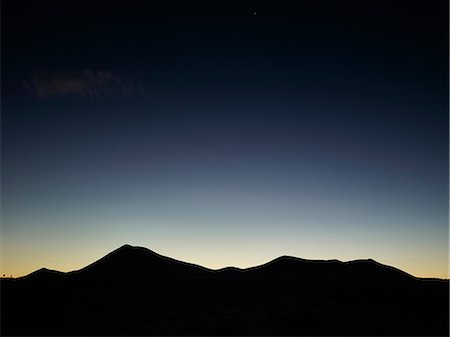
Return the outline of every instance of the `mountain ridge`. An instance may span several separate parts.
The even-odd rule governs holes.
[[[157,264],[164,269],[163,263],[171,264],[173,266],[197,269],[199,272],[214,273],[216,274],[229,272],[242,273],[264,270],[266,268],[272,268],[279,267],[284,264],[286,268],[290,266],[294,268],[310,266],[327,265],[331,266],[334,265],[339,268],[353,266],[361,267],[366,266],[378,267],[385,271],[396,272],[406,277],[419,280],[435,280],[448,281],[448,279],[436,278],[430,278],[417,277],[398,268],[383,264],[370,258],[366,259],[359,259],[347,261],[341,261],[337,259],[308,259],[287,255],[282,255],[262,264],[254,266],[242,268],[230,266],[214,269],[202,266],[198,264],[183,261],[160,254],[146,247],[124,244],[97,260],[79,269],[67,272],[63,272],[46,268],[42,268],[16,279],[21,279],[38,276],[42,274],[75,275],[82,273],[88,273],[100,265],[103,269],[107,268],[101,264],[114,264],[110,261],[116,258],[115,265],[110,268],[122,268],[124,272],[139,272],[140,267],[142,272],[149,263]],[[135,266],[134,270],[129,266],[134,258],[136,263],[141,261],[142,266]],[[114,273],[118,273],[120,269],[114,271]],[[146,270],[147,274],[151,271]]]

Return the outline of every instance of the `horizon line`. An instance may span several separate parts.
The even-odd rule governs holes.
[[[39,268],[25,275],[12,277],[12,275],[8,276],[0,276],[0,280],[22,279],[32,275],[41,271],[45,271],[66,274],[70,274],[79,272],[97,263],[107,257],[123,249],[140,249],[145,250],[162,258],[181,263],[202,268],[203,269],[213,272],[220,272],[229,269],[237,270],[243,272],[260,268],[268,265],[282,259],[293,259],[301,261],[314,263],[315,262],[334,263],[346,264],[368,262],[403,273],[415,279],[424,280],[435,280],[450,281],[450,278],[434,277],[422,277],[416,276],[396,267],[381,263],[371,258],[364,258],[345,261],[342,261],[338,259],[307,259],[290,255],[281,255],[261,264],[243,268],[230,265],[228,266],[217,268],[211,268],[203,266],[202,265],[177,259],[172,257],[160,254],[144,246],[136,246],[129,244],[124,244],[104,255],[98,259],[88,264],[83,267],[65,272],[45,267]]]

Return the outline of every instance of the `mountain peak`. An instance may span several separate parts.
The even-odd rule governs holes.
[[[143,249],[144,247],[133,246],[129,244],[125,244],[123,245],[117,249],[115,250],[132,250],[138,248],[139,248]]]
[[[107,255],[117,255],[117,253],[134,254],[138,253],[140,254],[144,253],[145,254],[150,254],[158,256],[160,255],[151,250],[145,247],[138,246],[134,246],[129,244],[125,244],[114,250],[109,254]]]
[[[133,246],[129,244],[124,244],[107,255],[87,266],[77,271],[71,272],[72,275],[83,276],[91,280],[96,280],[101,282],[110,281],[121,281],[132,280],[142,282],[146,282],[149,280],[155,280],[166,279],[164,280],[195,277],[206,272],[206,268],[176,260],[159,254],[145,247]]]

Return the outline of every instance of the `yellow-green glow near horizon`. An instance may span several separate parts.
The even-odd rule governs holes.
[[[403,210],[398,203],[393,210],[388,200],[380,200],[374,193],[369,199],[357,200],[348,187],[345,198],[335,199],[330,188],[320,199],[313,193],[305,193],[305,189],[318,189],[304,182],[301,193],[283,186],[257,185],[252,186],[248,184],[225,186],[219,182],[209,186],[180,184],[173,188],[168,184],[163,192],[156,182],[152,185],[155,190],[154,194],[137,187],[124,186],[116,188],[115,196],[97,197],[95,202],[87,202],[76,195],[68,196],[73,200],[56,208],[43,204],[41,208],[28,208],[28,212],[3,214],[1,275],[21,276],[43,267],[64,271],[80,269],[126,243],[146,247],[160,254],[215,269],[228,266],[247,267],[258,265],[282,255],[289,255],[310,259],[338,259],[344,261],[369,258],[403,270],[415,276],[448,278],[448,238],[445,231],[433,226],[423,227],[423,223],[446,218],[433,216],[432,209],[420,208],[420,213]],[[379,212],[372,204],[383,210]],[[61,202],[55,199],[56,206]]]
[[[319,200],[307,197],[302,193],[293,192],[282,194],[274,188],[263,193],[254,193],[255,187],[243,186],[231,188],[212,189],[211,184],[202,191],[199,184],[193,191],[186,187],[171,190],[167,188],[164,194],[153,196],[141,190],[119,189],[117,197],[89,202],[76,198],[68,204],[59,206],[52,212],[53,206],[31,209],[27,212],[3,215],[1,274],[18,276],[26,274],[42,267],[64,271],[79,269],[126,243],[146,247],[160,254],[212,268],[219,268],[228,266],[247,267],[258,265],[282,255],[289,255],[310,259],[338,259],[344,261],[368,258],[399,268],[415,276],[448,278],[448,231],[424,224],[433,221],[437,223],[445,221],[445,215],[434,217],[432,210],[421,207],[420,213],[403,210],[397,204],[395,210],[389,206],[389,202],[370,197],[385,212],[381,213],[365,200],[358,200],[349,193],[345,199],[333,200],[332,196],[324,197]],[[73,203],[79,205],[71,209]]]
[[[70,241],[47,244],[43,239],[41,245],[35,237],[32,243],[16,241],[3,242],[2,253],[1,275],[20,277],[43,267],[65,272],[80,269],[97,260],[125,243],[148,248],[162,255],[214,269],[230,266],[245,268],[262,264],[282,255],[289,255],[309,259],[337,259],[343,261],[371,258],[381,263],[395,267],[418,277],[434,277],[448,279],[448,260],[445,249],[445,237],[440,246],[428,244],[424,241],[415,242],[406,247],[400,246],[394,242],[380,242],[375,238],[370,244],[357,240],[353,242],[337,241],[330,238],[317,238],[321,243],[320,247],[313,241],[293,237],[289,239],[275,236],[263,236],[256,237],[243,236],[239,239],[223,238],[201,242],[188,235],[168,235],[165,242],[158,238],[146,239],[143,233],[135,235],[123,233],[123,243],[120,239],[106,236],[102,238],[72,237]],[[383,249],[379,249],[381,244]]]

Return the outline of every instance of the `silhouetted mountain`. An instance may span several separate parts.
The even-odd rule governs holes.
[[[369,282],[392,282],[412,280],[414,277],[398,269],[381,264],[371,259],[367,260],[359,260],[347,262],[343,262],[336,260],[308,260],[287,256],[282,256],[264,265],[247,269],[261,277],[282,279],[281,278],[293,279],[304,282],[309,281],[318,282],[316,281],[353,282],[358,282],[362,281]]]
[[[146,248],[140,247],[135,247],[128,245],[124,245],[97,261],[80,270],[69,273],[70,277],[86,281],[97,281],[101,282],[110,281],[123,281],[144,282],[173,279],[190,279],[203,278],[209,275],[209,270],[200,266],[183,262],[167,257],[158,254]]]
[[[63,273],[43,268],[20,279],[2,280],[2,335],[448,335],[448,280],[428,280],[416,278],[404,272],[369,259],[346,262],[335,260],[308,260],[286,256],[280,257],[260,266],[243,269],[232,267],[214,270],[162,256],[146,248],[125,245],[86,267],[69,273]]]
[[[64,273],[59,271],[47,269],[48,268],[42,268],[25,276],[20,279],[27,279],[40,280],[44,281],[45,280],[58,279],[62,276],[66,274]]]

